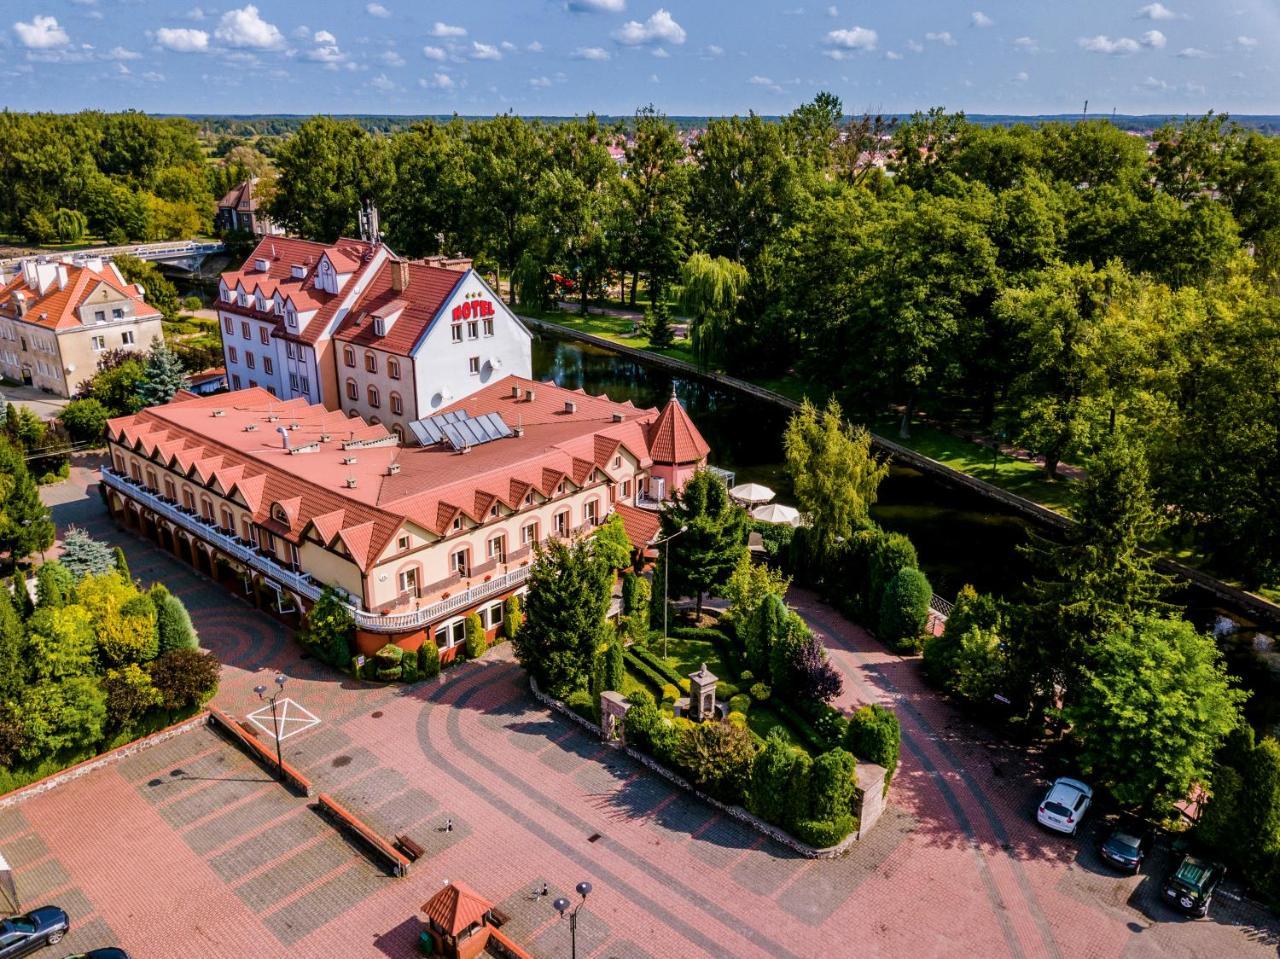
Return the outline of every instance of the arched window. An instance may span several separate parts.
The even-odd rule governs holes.
[[[375,409],[380,407],[380,395],[376,386],[370,385],[367,389],[368,404]]]
[[[354,350],[348,346],[343,349],[344,364],[348,367],[353,368],[355,367],[355,355]]]
[[[388,358],[387,364],[389,377],[393,379],[400,379],[401,375],[399,360],[394,358]]]
[[[350,400],[358,400],[358,387],[355,381],[349,378],[346,382],[346,389],[347,395]]]
[[[393,424],[392,429],[393,434],[397,437],[397,441],[401,443],[405,442],[403,427],[399,424]]]
[[[403,406],[400,394],[392,392],[389,399],[391,412],[395,415],[401,415],[403,412]]]
[[[288,526],[289,522],[288,514],[280,503],[274,503],[271,509],[271,515],[273,519]]]
[[[378,373],[378,364],[376,355],[371,352],[365,352],[365,366],[367,371],[371,373]]]

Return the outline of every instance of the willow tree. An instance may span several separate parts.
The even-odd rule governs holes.
[[[841,541],[848,540],[856,530],[869,522],[869,508],[875,501],[880,483],[888,474],[888,463],[871,452],[871,436],[866,429],[846,422],[839,404],[833,397],[821,412],[807,399],[789,421],[784,436],[785,461],[801,511],[808,516],[820,554],[831,556]]]
[[[690,256],[682,268],[683,297],[682,304],[693,316],[691,335],[694,350],[700,364],[705,368],[723,349],[729,328],[740,298],[748,283],[748,272],[742,265],[725,257],[712,257],[700,251]]]

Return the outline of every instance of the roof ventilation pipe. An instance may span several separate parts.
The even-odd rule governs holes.
[[[283,447],[286,451],[290,449],[290,443],[289,432],[287,428],[282,426],[277,427],[277,431],[282,437]]]

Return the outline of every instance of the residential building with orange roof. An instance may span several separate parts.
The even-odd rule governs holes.
[[[73,395],[82,383],[95,375],[100,354],[117,349],[145,352],[153,340],[162,338],[162,313],[145,301],[143,287],[128,282],[113,263],[92,257],[75,263],[70,257],[63,259],[30,258],[22,261],[17,272],[6,281],[0,281],[0,374],[65,398]]]
[[[277,612],[296,616],[330,586],[346,598],[356,622],[359,651],[369,655],[390,641],[411,650],[433,636],[447,660],[464,640],[463,616],[477,610],[490,632],[501,626],[503,599],[522,590],[536,544],[549,538],[588,535],[616,509],[633,535],[652,538],[658,526],[637,508],[651,503],[658,475],[677,477],[688,463],[672,461],[707,447],[674,396],[663,409],[645,409],[518,376],[505,376],[442,409],[433,421],[449,433],[420,445],[404,445],[386,427],[296,398],[282,401],[261,388],[205,397],[183,392],[171,403],[112,420],[107,430],[112,465],[102,471],[110,510],[119,520]],[[671,446],[671,420],[679,422],[680,444]]]

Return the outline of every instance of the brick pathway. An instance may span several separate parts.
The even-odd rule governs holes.
[[[685,795],[533,702],[507,649],[409,689],[354,682],[300,657],[285,630],[146,544],[109,527],[95,493],[86,499],[81,481],[51,489],[60,525],[73,520],[124,545],[135,576],[163,580],[188,603],[203,640],[227,663],[217,704],[241,717],[260,705],[251,688],[280,671],[288,677],[287,694],[320,717],[322,724],[284,742],[287,757],[384,834],[406,831],[429,851],[407,879],[393,880],[234,747],[207,729],[191,732],[0,814],[0,848],[16,865],[20,890],[29,902],[57,901],[69,909],[76,929],[49,957],[115,941],[145,957],[410,956],[419,927],[416,910],[444,881],[463,879],[512,916],[508,930],[540,957],[568,955],[567,924],[557,920],[549,902],[586,878],[596,887],[579,924],[579,955],[594,957],[732,956],[757,957],[864,956],[1115,957],[1276,955],[1278,929],[1249,907],[1219,898],[1208,922],[1179,922],[1154,902],[1154,878],[1115,878],[1099,865],[1088,837],[1062,841],[1037,831],[1029,817],[1040,787],[1022,759],[986,742],[920,683],[917,666],[890,654],[811,596],[797,591],[792,600],[824,638],[848,679],[847,706],[877,699],[895,704],[904,722],[903,759],[885,816],[871,835],[839,862],[808,862]],[[545,881],[551,889],[546,900],[532,894]]]

